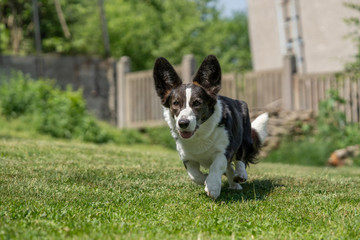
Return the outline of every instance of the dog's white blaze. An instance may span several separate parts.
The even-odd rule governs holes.
[[[182,118],[188,119],[190,122],[188,128],[182,130],[190,131],[194,131],[196,127],[196,118],[195,114],[190,106],[190,101],[192,93],[192,91],[190,87],[188,88],[186,88],[186,102],[185,109],[182,110],[177,117],[175,115],[176,125],[178,129],[181,129],[178,123],[178,121]]]
[[[190,108],[190,101],[192,93],[192,92],[191,88],[186,88],[186,108]]]

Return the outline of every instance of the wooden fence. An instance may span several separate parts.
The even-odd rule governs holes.
[[[329,97],[328,95],[330,90],[338,90],[339,96],[345,100],[345,104],[336,104],[337,109],[345,113],[346,118],[348,122],[360,122],[360,80],[359,78],[348,76],[337,79],[334,73],[328,73],[326,74],[313,74],[309,75],[305,74],[294,75],[293,81],[294,83],[294,110],[312,110],[317,112],[319,107],[319,102]]]
[[[348,121],[356,122],[360,122],[360,79],[347,77],[342,80],[337,80],[334,73],[322,74],[297,74],[292,71],[292,67],[289,59],[289,64],[285,64],[284,69],[280,69],[260,72],[249,72],[244,74],[236,73],[223,74],[222,79],[222,87],[220,94],[233,98],[245,100],[247,102],[250,109],[263,110],[271,110],[274,106],[283,108],[289,111],[310,110],[317,112],[320,101],[326,99],[328,90],[335,89],[346,100],[346,104],[337,106],[339,110],[343,111],[346,115]],[[127,127],[143,127],[164,124],[160,100],[156,94],[151,70],[136,72],[130,72],[130,59],[126,58],[122,58],[118,63],[117,70],[117,110],[118,126],[122,128]],[[180,66],[175,66],[175,69],[184,82],[189,82],[196,69],[195,62],[191,56],[185,56]]]

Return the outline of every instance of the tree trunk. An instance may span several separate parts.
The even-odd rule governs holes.
[[[60,0],[54,0],[54,2],[58,18],[62,29],[65,37],[66,39],[70,39],[71,35],[70,31],[69,30],[66,22],[65,17],[62,10],[61,5],[59,1]]]
[[[18,25],[17,20],[17,13],[16,9],[14,5],[12,5],[12,17],[9,17],[8,21],[8,25],[10,29],[11,43],[11,47],[13,54],[19,54],[21,42],[23,38],[23,31],[21,27],[21,24]]]

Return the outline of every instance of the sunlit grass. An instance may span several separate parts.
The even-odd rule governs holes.
[[[38,140],[8,137],[0,139],[0,238],[5,239],[53,238],[130,239],[230,239],[247,238],[266,239],[329,239],[334,238],[353,239],[360,236],[360,195],[358,191],[360,168],[344,168],[336,169],[320,167],[304,167],[281,164],[261,163],[249,168],[249,182],[244,185],[244,190],[240,192],[226,189],[227,183],[224,177],[222,194],[217,201],[210,200],[205,194],[203,188],[191,183],[176,152],[157,146],[136,145],[132,146],[118,146],[110,144],[98,145],[73,141],[57,141],[49,139]]]

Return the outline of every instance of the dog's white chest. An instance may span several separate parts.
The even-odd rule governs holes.
[[[226,130],[222,127],[216,127],[211,133],[204,136],[199,135],[201,134],[195,136],[191,139],[185,141],[181,139],[177,139],[177,149],[180,155],[180,158],[184,161],[190,160],[192,161],[199,162],[201,166],[206,167],[204,168],[209,168],[217,154],[221,153],[224,154],[229,142]]]

